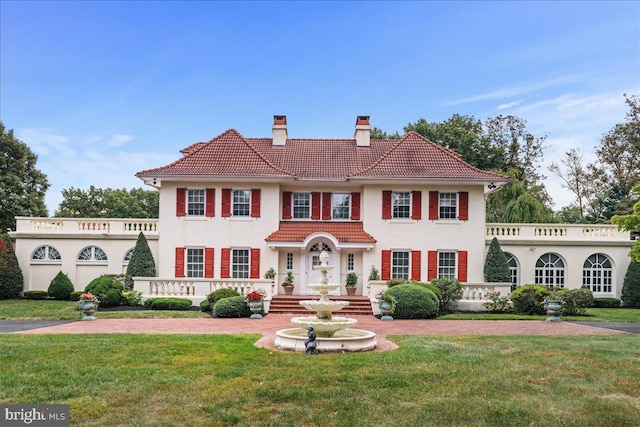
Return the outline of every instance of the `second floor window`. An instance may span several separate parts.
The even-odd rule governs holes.
[[[439,219],[457,219],[457,193],[451,193],[441,192],[439,195]]]
[[[205,189],[187,189],[187,215],[192,216],[205,216]]]
[[[233,209],[232,207],[233,216],[250,216],[251,196],[251,190],[233,190]]]
[[[411,218],[411,192],[392,192],[392,218]]]
[[[350,219],[350,194],[346,193],[333,193],[332,196],[332,219]]]
[[[311,195],[308,193],[293,193],[293,219],[309,219],[310,215],[311,201]]]

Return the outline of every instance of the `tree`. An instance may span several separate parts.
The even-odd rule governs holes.
[[[6,131],[4,124],[0,121],[0,230],[10,228],[15,230],[16,225],[15,216],[49,216],[44,201],[46,191],[49,187],[49,183],[45,174],[36,168],[37,156],[30,150],[28,146],[13,135],[13,130]]]
[[[17,298],[24,288],[24,281],[22,272],[19,265],[18,260],[13,249],[13,243],[10,237],[6,232],[0,235],[0,299]]]
[[[506,255],[501,248],[498,240],[495,236],[492,240],[489,248],[487,254],[484,267],[484,274],[487,282],[512,282],[511,273]]]
[[[140,232],[131,258],[128,265],[126,272],[127,275],[133,277],[152,277],[156,276],[156,265],[151,251],[147,241],[143,233]]]
[[[550,199],[543,185],[527,185],[522,173],[519,169],[512,169],[506,173],[510,178],[510,182],[503,186],[500,191],[490,194],[487,199],[486,212],[486,222],[492,222],[515,223],[538,223],[555,222],[555,217],[552,210],[549,205]]]
[[[159,193],[154,190],[144,190],[140,187],[129,190],[124,189],[98,188],[91,186],[86,190],[72,188],[62,190],[63,200],[53,215],[57,217],[112,218],[159,218]]]
[[[397,131],[392,134],[386,132],[376,127],[375,127],[371,130],[370,137],[371,139],[390,140],[400,139],[402,137]]]
[[[611,218],[611,222],[618,225],[619,228],[627,231],[636,232],[640,231],[640,200],[633,205],[633,211],[631,214],[623,215],[616,215]],[[631,261],[640,262],[640,239],[637,238],[631,249],[630,253]],[[640,184],[633,189],[633,191],[640,194]]]
[[[624,279],[621,297],[622,301],[636,307],[640,307],[640,262],[636,262],[632,261],[629,265]]]

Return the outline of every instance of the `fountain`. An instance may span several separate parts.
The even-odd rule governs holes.
[[[307,328],[312,325],[317,336],[316,343],[318,352],[345,352],[373,350],[376,346],[375,333],[358,329],[350,329],[357,323],[356,319],[344,317],[336,317],[332,314],[349,305],[349,301],[333,301],[328,299],[328,293],[340,287],[340,284],[328,284],[327,272],[335,267],[328,265],[329,254],[324,250],[319,257],[322,264],[312,267],[321,272],[322,278],[319,284],[309,284],[309,288],[320,293],[320,300],[306,300],[300,301],[300,305],[311,311],[316,312],[316,316],[296,317],[290,321],[299,327],[280,330],[276,332],[275,346],[283,350],[304,351],[305,347],[304,342],[307,337]]]

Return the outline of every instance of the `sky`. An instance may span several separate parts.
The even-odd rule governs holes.
[[[61,189],[97,187],[126,188],[145,187],[134,173],[167,164],[181,157],[179,150],[193,143],[208,140],[233,127],[246,137],[270,137],[274,115],[287,115],[289,138],[353,138],[356,115],[370,115],[372,125],[390,133],[418,120],[443,121],[457,113],[482,120],[499,115],[513,115],[526,120],[529,132],[547,138],[541,172],[548,177],[544,182],[558,209],[572,202],[573,198],[546,168],[552,162],[559,162],[569,148],[577,148],[587,161],[593,161],[600,137],[623,119],[628,110],[623,94],[640,94],[640,1],[533,1],[483,1],[227,2],[205,1],[24,1],[4,0],[0,2],[0,120],[38,155],[37,167],[47,175],[51,185],[45,199],[51,216],[62,199]]]

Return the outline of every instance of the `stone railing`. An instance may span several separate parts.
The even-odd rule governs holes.
[[[500,240],[508,241],[521,240],[529,240],[582,241],[610,241],[627,242],[632,239],[629,232],[619,231],[617,226],[613,225],[591,224],[532,224],[498,223],[486,223],[486,238],[489,239],[496,237]]]
[[[141,231],[148,235],[159,235],[159,219],[114,219],[92,218],[50,218],[16,217],[17,226],[16,233],[44,233],[67,234],[139,234]]]

